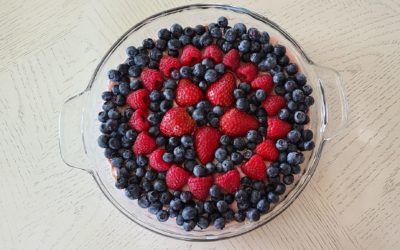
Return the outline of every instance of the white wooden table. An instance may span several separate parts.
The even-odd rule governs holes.
[[[2,1],[0,11],[0,133],[0,215],[0,249],[244,249],[248,248],[279,249],[399,249],[400,239],[400,59],[400,2],[395,0],[373,1],[319,1],[315,0],[295,1],[221,1],[242,6],[266,16],[278,23],[298,40],[310,57],[316,62],[339,70],[345,79],[351,112],[348,126],[337,139],[328,144],[316,173],[309,185],[289,209],[266,226],[245,235],[229,240],[207,243],[177,241],[154,234],[129,221],[107,201],[90,176],[78,170],[67,167],[60,158],[58,146],[58,116],[62,103],[70,96],[83,90],[100,59],[113,42],[132,25],[154,13],[191,2],[174,0],[147,1],[143,0],[93,1],[74,0],[68,1],[21,1]]]

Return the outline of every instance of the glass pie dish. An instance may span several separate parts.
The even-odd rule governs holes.
[[[135,25],[119,38],[104,56],[95,71],[86,89],[82,92],[68,99],[62,109],[59,122],[60,128],[59,133],[61,156],[67,165],[84,170],[93,176],[100,189],[113,205],[131,220],[144,227],[154,232],[177,239],[206,241],[222,239],[239,235],[248,232],[265,224],[281,213],[298,197],[309,181],[315,171],[323,150],[324,144],[338,133],[346,125],[348,109],[342,81],[340,75],[334,70],[313,63],[294,39],[275,23],[262,16],[244,9],[225,5],[207,4],[198,4],[171,9],[152,16]],[[160,28],[169,26],[174,23],[179,23],[184,26],[192,26],[198,24],[206,24],[212,20],[216,20],[221,16],[227,17],[230,23],[240,22],[263,31],[267,31],[274,40],[285,46],[290,53],[291,60],[295,61],[306,76],[309,84],[314,90],[313,94],[315,101],[309,112],[311,120],[308,126],[314,133],[315,150],[305,154],[306,158],[302,166],[302,172],[290,191],[286,192],[279,203],[275,206],[257,222],[229,223],[223,231],[211,227],[205,230],[196,229],[187,233],[175,224],[174,219],[161,223],[152,215],[137,205],[137,201],[126,198],[123,192],[114,186],[115,181],[111,173],[109,163],[104,156],[103,151],[97,144],[97,139],[100,134],[97,115],[102,105],[101,94],[107,87],[108,82],[107,71],[123,61],[125,57],[125,48],[131,45],[140,44],[142,40],[151,34],[155,35]]]

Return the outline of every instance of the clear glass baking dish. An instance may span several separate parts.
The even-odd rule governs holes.
[[[265,224],[280,214],[297,198],[309,181],[315,171],[324,148],[324,144],[342,130],[347,120],[348,108],[341,77],[336,71],[313,63],[294,39],[279,26],[265,17],[242,8],[225,5],[209,4],[195,4],[171,9],[154,15],[133,26],[115,42],[102,59],[92,76],[88,85],[84,91],[68,99],[62,109],[59,122],[59,134],[61,155],[65,163],[70,166],[81,169],[93,176],[98,186],[112,204],[132,221],[154,232],[178,239],[203,241],[223,239],[246,233]],[[314,132],[316,148],[306,155],[306,160],[302,166],[303,172],[291,191],[286,193],[279,203],[268,213],[257,222],[229,223],[224,230],[218,230],[211,227],[204,231],[197,229],[190,232],[186,232],[176,225],[174,219],[161,223],[145,209],[138,207],[137,200],[133,201],[125,197],[123,192],[115,188],[108,161],[104,158],[103,150],[97,146],[97,138],[100,134],[97,115],[102,105],[101,94],[107,87],[108,82],[107,71],[126,59],[125,48],[131,45],[138,45],[145,38],[156,34],[161,27],[169,27],[174,23],[179,23],[183,26],[193,26],[197,24],[206,24],[211,21],[215,21],[220,16],[226,16],[230,23],[243,22],[249,27],[255,27],[261,30],[269,32],[270,36],[283,45],[290,51],[292,60],[296,61],[314,90],[313,94],[315,102],[310,111],[311,121],[309,125]]]

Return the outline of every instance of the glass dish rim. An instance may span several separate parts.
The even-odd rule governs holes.
[[[324,133],[327,122],[326,98],[323,89],[323,85],[318,81],[319,86],[321,89],[321,100],[323,104],[321,108],[322,110],[321,142],[318,148],[315,148],[315,157],[310,160],[307,172],[300,179],[295,188],[291,191],[291,195],[274,215],[252,228],[247,229],[232,235],[223,235],[211,238],[191,238],[191,236],[175,235],[159,230],[159,231],[151,227],[141,223],[131,218],[128,211],[118,203],[103,185],[101,178],[94,169],[85,170],[92,175],[100,189],[107,199],[123,214],[129,219],[138,225],[159,235],[168,237],[174,239],[198,242],[215,241],[239,236],[254,230],[264,225],[274,219],[289,207],[293,203],[308,184],[315,171],[318,164],[325,144],[328,139],[324,138]],[[274,22],[261,15],[244,8],[230,5],[218,4],[191,4],[169,9],[152,15],[144,19],[131,27],[116,40],[101,59],[94,71],[87,86],[84,91],[68,99],[69,101],[90,91],[100,71],[108,59],[118,47],[122,43],[134,32],[146,24],[160,17],[177,13],[185,10],[198,9],[218,9],[227,10],[244,14],[261,22],[272,27],[283,36],[295,47],[307,64],[317,66],[306,54],[302,48],[295,39],[290,36],[287,32]],[[87,152],[85,143],[84,133],[82,133],[83,146],[86,154]],[[82,122],[86,110],[83,106]]]

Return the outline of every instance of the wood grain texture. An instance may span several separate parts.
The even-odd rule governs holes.
[[[219,1],[229,4],[239,5],[264,15],[278,23],[298,40],[310,57],[316,62],[340,71],[346,83],[351,114],[348,126],[336,139],[328,143],[316,173],[308,187],[287,211],[267,225],[243,236],[228,240],[206,243],[179,241],[156,235],[129,221],[108,202],[89,175],[66,166],[60,158],[58,147],[58,115],[64,100],[85,88],[91,74],[105,52],[118,37],[134,24],[153,13],[192,2],[179,0],[157,1],[96,1],[44,1],[8,1],[2,0],[0,12],[0,82],[2,89],[0,93],[0,151],[1,155],[0,210],[2,221],[0,225],[0,249],[398,249],[400,242],[400,129],[399,102],[400,84],[400,2],[395,0],[321,1],[317,0],[293,1]]]

